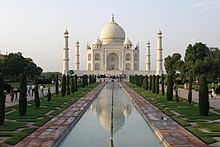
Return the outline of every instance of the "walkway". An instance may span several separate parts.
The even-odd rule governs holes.
[[[10,95],[8,93],[6,96],[6,100],[5,104],[6,108],[9,107],[13,106],[18,105],[18,100],[13,99],[15,100],[12,102],[11,101]],[[27,96],[27,101],[29,101],[34,100],[34,96]],[[55,93],[55,86],[51,86],[53,87],[50,87],[51,93]],[[46,96],[48,91],[48,88],[45,88],[44,91],[44,96]],[[39,91],[39,97],[43,97],[43,96]],[[18,99],[19,97],[19,92],[18,94]]]
[[[131,99],[139,110],[143,117],[148,123],[151,127],[155,133],[163,143],[166,146],[171,146],[175,147],[179,146],[196,147],[206,147],[208,146],[188,131],[178,124],[171,119],[141,96],[133,90],[126,85],[127,84],[122,83],[123,88],[124,88]]]
[[[220,109],[220,96],[217,96],[216,99],[212,98],[211,97],[209,93],[209,98],[210,106],[217,109]],[[185,90],[181,88],[179,88],[178,91],[179,96],[183,98],[188,99],[188,90]],[[192,99],[193,101],[198,103],[199,95],[198,91],[192,90]]]
[[[78,121],[84,113],[85,111],[89,106],[93,100],[98,94],[104,86],[106,82],[102,82],[102,83],[79,100],[66,109],[58,115],[39,128],[34,132],[30,135],[28,136],[17,144],[16,143],[15,147],[20,147],[39,146],[58,146],[63,137],[68,133],[69,129],[73,127]]]

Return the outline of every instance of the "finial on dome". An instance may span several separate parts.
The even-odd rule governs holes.
[[[114,22],[114,14],[112,14],[112,22]]]
[[[66,30],[64,33],[64,34],[68,34],[67,27]]]

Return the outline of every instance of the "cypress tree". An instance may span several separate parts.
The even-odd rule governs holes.
[[[143,85],[143,76],[141,74],[139,77],[139,87],[142,87]]]
[[[68,74],[67,74],[66,78],[67,77],[66,83],[67,95],[70,95],[70,78]]]
[[[35,87],[34,92],[35,96],[34,94],[35,98],[35,107],[38,108],[40,107],[40,101],[38,87],[38,79],[39,78],[35,77]]]
[[[146,90],[149,90],[149,84],[148,79],[148,75],[145,76],[146,80]]]
[[[147,86],[146,77],[144,77],[143,83],[143,87],[146,91]]]
[[[164,85],[164,75],[162,73],[161,78],[161,84],[162,88],[161,86],[162,90],[161,93],[162,91],[162,95],[163,97],[165,92]]]
[[[75,91],[74,86],[74,77],[71,77],[71,93],[73,93],[75,92],[74,89]]]
[[[65,96],[66,92],[66,75],[63,75],[62,78],[62,82],[61,93],[63,97]]]
[[[78,91],[78,80],[77,82],[78,76],[76,74],[74,77],[74,85],[75,91]]]
[[[155,87],[155,93],[158,94],[159,94],[159,75],[156,76]]]
[[[174,87],[175,87],[175,94],[176,102],[179,102],[178,89],[178,85],[177,80]]]
[[[50,86],[48,89],[47,98],[48,102],[52,101],[51,100],[51,95]]]
[[[193,78],[192,80],[192,75],[189,76],[189,81],[188,94],[188,100],[189,106],[191,106],[192,100],[192,82]]]
[[[93,77],[94,79],[93,75],[89,75],[89,85],[93,83],[94,82]]]
[[[149,79],[150,84],[149,87],[149,91],[152,91],[152,75],[150,75],[150,81]]]
[[[1,73],[0,75],[0,126],[2,126],[4,124],[5,120],[5,100],[6,96],[4,94],[4,85],[3,87],[4,83],[3,78]]]
[[[138,86],[139,79],[138,75],[135,75],[134,80],[135,84]]]
[[[59,85],[58,72],[56,75],[55,87],[56,91],[56,95],[60,94],[59,93]]]
[[[26,74],[21,74],[20,79],[20,88],[19,103],[19,114],[22,116],[26,115],[27,107],[27,85],[26,78]]]
[[[96,83],[96,75],[93,75],[94,79],[94,82],[92,83]]]
[[[199,93],[199,111],[200,115],[204,116],[208,116],[209,108],[209,101],[208,92],[208,88],[207,81],[205,75],[202,75],[200,78]]]
[[[172,101],[173,99],[173,76],[170,74],[168,74],[167,77],[167,99],[168,101]]]
[[[156,77],[157,76],[153,75],[152,80],[152,91],[154,95],[156,91],[156,84],[155,86],[156,82]]]

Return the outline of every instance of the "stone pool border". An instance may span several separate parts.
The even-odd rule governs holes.
[[[154,106],[140,95],[130,88],[124,83],[120,83],[124,89],[129,98],[131,99],[135,106],[141,114],[142,116],[152,129],[158,137],[161,142],[162,142],[164,146],[180,147],[184,146],[189,147],[205,147],[209,146],[207,145],[199,139],[184,128],[180,125],[174,121],[157,108]]]
[[[88,93],[66,109],[39,128],[31,134],[25,138],[15,145],[15,147],[25,147],[44,146],[44,147],[51,146],[58,146],[65,137],[69,132],[77,123],[86,111],[90,105],[105,85],[107,83],[103,82],[102,82],[95,88],[89,92]]]

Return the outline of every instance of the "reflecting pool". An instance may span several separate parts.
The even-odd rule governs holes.
[[[154,147],[163,146],[159,140],[152,131],[133,104],[120,86],[117,82],[107,83],[106,85],[79,121],[68,134],[60,145],[60,146],[67,147],[73,146],[76,147],[108,147],[110,143],[111,138],[113,138],[114,147]],[[112,89],[114,89],[113,92],[113,102],[112,99]],[[112,124],[113,128],[111,129]]]

